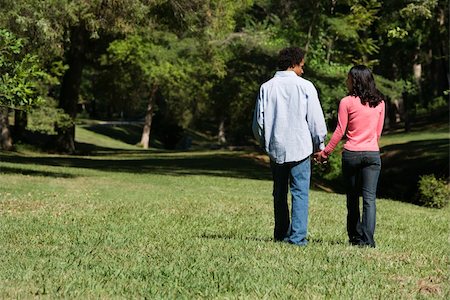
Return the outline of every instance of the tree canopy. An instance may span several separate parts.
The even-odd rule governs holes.
[[[57,104],[74,122],[80,112],[94,118],[127,118],[145,121],[141,144],[148,146],[151,131],[162,130],[170,124],[179,128],[192,128],[216,133],[219,143],[245,144],[251,141],[250,120],[258,86],[274,74],[276,53],[283,47],[294,44],[306,50],[306,70],[304,77],[316,84],[329,125],[333,125],[338,102],[346,93],[344,81],[349,68],[355,64],[366,64],[375,71],[378,85],[391,105],[416,112],[448,104],[449,79],[448,1],[438,0],[345,0],[341,1],[309,0],[250,0],[242,1],[220,0],[103,0],[89,1],[19,0],[0,0],[0,10],[2,83],[0,90],[2,104],[14,108],[29,107],[42,102],[43,98],[56,100]],[[73,125],[55,129],[61,149],[71,152],[75,150]],[[52,74],[52,84],[41,84],[46,74]]]

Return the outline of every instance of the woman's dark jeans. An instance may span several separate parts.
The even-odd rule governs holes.
[[[344,150],[342,157],[342,167],[344,179],[346,183],[347,203],[347,208],[348,212],[347,219],[347,229],[349,240],[351,244],[375,247],[374,235],[376,222],[376,193],[378,180],[381,168],[381,161],[379,151],[354,151]],[[360,218],[359,195],[362,191],[363,207],[362,222]]]

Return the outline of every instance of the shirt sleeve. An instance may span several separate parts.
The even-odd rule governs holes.
[[[322,108],[319,100],[318,95],[316,88],[312,85],[308,92],[307,107],[307,121],[309,129],[311,134],[313,145],[313,151],[316,152],[325,148],[324,142],[327,134],[327,130]]]
[[[264,94],[263,92],[263,88],[261,87],[257,98],[253,117],[252,129],[255,139],[259,142],[260,146],[264,147],[264,120],[263,99]]]
[[[379,141],[382,132],[384,123],[385,115],[385,103],[383,100],[380,104],[381,106],[381,110],[377,126],[377,135]]]
[[[348,111],[346,102],[341,100],[338,110],[338,119],[337,126],[328,144],[325,148],[322,154],[324,157],[328,157],[333,151],[344,135],[347,128],[348,122]]]

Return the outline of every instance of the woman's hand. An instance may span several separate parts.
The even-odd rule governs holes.
[[[313,154],[314,160],[316,163],[325,164],[328,162],[327,157],[324,156],[323,151],[319,151],[321,152],[317,152]]]

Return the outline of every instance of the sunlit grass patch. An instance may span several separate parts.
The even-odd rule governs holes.
[[[378,201],[377,249],[367,249],[348,246],[345,231],[345,196],[315,191],[310,192],[309,246],[302,248],[272,241],[273,221],[270,170],[243,152],[205,151],[187,152],[133,152],[89,157],[79,156],[2,154],[0,164],[0,227],[2,231],[0,238],[0,298],[26,298],[45,295],[50,297],[141,298],[364,298],[370,295],[374,298],[444,298],[448,293],[448,225],[449,209],[435,210],[382,199]]]

